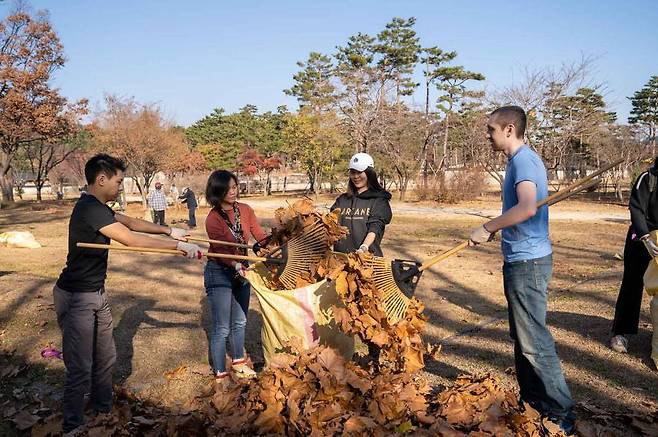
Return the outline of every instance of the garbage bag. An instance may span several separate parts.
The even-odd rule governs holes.
[[[647,268],[643,277],[644,287],[646,291],[649,295],[654,296],[658,294],[658,259],[654,258],[649,264]],[[650,235],[651,239],[658,244],[658,231],[652,231]]]
[[[653,326],[653,335],[651,338],[651,357],[658,370],[658,296],[653,296],[651,299],[651,323]]]
[[[325,280],[298,289],[290,290],[272,290],[268,288],[264,279],[270,273],[262,263],[259,263],[247,271],[247,279],[250,283],[259,301],[263,320],[261,335],[265,360],[268,364],[274,354],[283,349],[284,344],[289,340],[299,338],[305,347],[311,348],[317,345],[325,345],[333,348],[337,351],[346,359],[351,359],[354,352],[354,339],[341,332],[333,319],[331,306],[342,306],[335,289],[335,282]]]

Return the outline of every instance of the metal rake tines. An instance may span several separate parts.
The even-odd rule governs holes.
[[[297,285],[297,279],[303,274],[310,271],[311,267],[315,264],[319,263],[326,255],[329,249],[327,232],[322,221],[319,220],[303,229],[302,233],[292,238],[285,244],[286,258],[287,260],[280,273],[279,278],[280,282],[288,289],[294,289]]]

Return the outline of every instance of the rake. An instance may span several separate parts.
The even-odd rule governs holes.
[[[468,246],[468,241],[464,241],[452,248],[422,262],[398,259],[392,260],[374,256],[365,261],[365,265],[373,269],[373,282],[375,286],[382,294],[385,311],[390,321],[395,323],[403,318],[409,305],[410,298],[414,295],[419,280],[423,272],[440,261],[456,254]],[[578,180],[548,197],[537,203],[537,208],[546,205],[550,206],[580,192],[598,185],[602,179],[593,179],[623,162],[623,159],[604,167],[588,176]]]
[[[301,233],[291,238],[283,245],[275,249],[275,252],[281,251],[281,258],[238,255],[215,253],[204,253],[203,255],[210,258],[218,258],[259,262],[272,265],[277,265],[279,280],[286,289],[292,289],[297,288],[298,279],[303,273],[310,272],[311,268],[322,260],[329,253],[329,247],[327,242],[328,234],[321,220],[319,219],[303,228]],[[77,247],[117,250],[136,252],[159,253],[177,255],[181,254],[179,250],[109,245],[86,243],[77,243]],[[240,244],[216,240],[196,239],[201,241],[216,242],[220,244],[237,245]]]

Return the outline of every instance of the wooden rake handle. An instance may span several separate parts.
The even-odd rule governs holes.
[[[433,265],[451,256],[468,247],[468,241],[464,241],[458,245],[427,260],[420,266],[418,270],[422,272]]]
[[[221,245],[233,247],[249,249],[250,247],[249,245],[232,242],[221,240],[216,240],[199,237],[186,237],[186,241],[195,241]]]
[[[624,162],[625,160],[621,159],[612,164],[608,165],[585,177],[578,180],[561,190],[538,202],[536,207],[538,208],[544,205],[552,205],[584,190],[592,187],[599,183],[600,179],[593,180],[594,178]],[[435,264],[455,254],[468,247],[468,240],[467,240],[448,250],[439,254],[434,257],[427,260],[419,267],[419,271],[423,271]]]
[[[100,244],[86,243],[78,242],[76,247],[99,249],[126,251],[132,252],[153,253],[158,253],[176,255],[182,255],[185,254],[181,251],[173,249],[166,249],[156,248],[140,247],[124,246]],[[257,257],[237,255],[214,253],[205,252],[203,255],[210,258],[221,258],[239,260],[244,260],[257,262],[262,261],[268,261],[268,259],[263,257]]]

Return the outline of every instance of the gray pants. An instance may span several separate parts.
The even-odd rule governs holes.
[[[66,377],[63,400],[63,429],[65,433],[83,424],[85,403],[84,397],[87,392],[91,394],[90,401],[92,409],[98,412],[109,412],[112,407],[112,370],[117,357],[113,336],[113,323],[109,305],[103,290],[89,293],[71,293],[55,286],[53,290],[55,311],[62,334],[63,356],[66,369]]]

